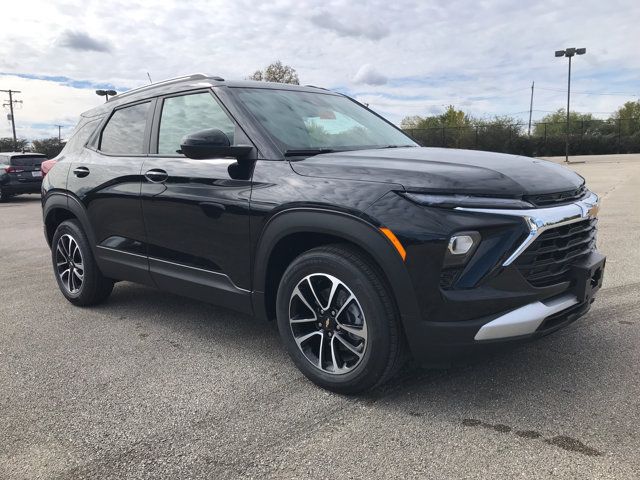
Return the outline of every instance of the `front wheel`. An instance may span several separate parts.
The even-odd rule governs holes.
[[[280,283],[277,298],[277,318],[280,335],[289,354],[302,373],[319,386],[341,393],[356,393],[383,383],[391,377],[402,364],[404,357],[404,342],[395,305],[378,267],[363,253],[347,246],[337,245],[312,249],[296,258],[286,270]]]

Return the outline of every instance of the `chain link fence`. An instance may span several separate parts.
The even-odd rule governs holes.
[[[530,135],[528,131],[528,124],[486,124],[455,127],[438,127],[419,129],[405,128],[404,131],[422,146],[481,150],[532,156],[554,156],[565,155],[565,136],[566,122],[561,123],[532,123]],[[569,139],[571,155],[584,155],[630,153],[640,153],[640,118],[624,119],[570,121]]]

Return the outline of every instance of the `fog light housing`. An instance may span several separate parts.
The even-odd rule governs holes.
[[[450,237],[447,248],[444,261],[444,266],[447,267],[464,265],[474,253],[480,241],[480,234],[477,232],[459,232]]]
[[[466,254],[470,251],[474,244],[474,239],[471,235],[467,234],[459,234],[451,237],[449,241],[448,248],[449,253],[453,255],[462,255]]]

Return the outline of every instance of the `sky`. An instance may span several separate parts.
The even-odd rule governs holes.
[[[451,104],[479,118],[505,114],[527,121],[532,80],[535,84],[533,120],[566,105],[567,58],[554,58],[554,51],[568,47],[587,47],[587,54],[574,59],[572,77],[572,110],[592,113],[605,118],[625,101],[640,99],[640,2],[636,0],[529,1],[511,0],[336,1],[272,0],[262,2],[246,0],[176,1],[11,0],[3,4],[0,34],[0,90],[19,90],[15,112],[17,136],[32,139],[57,135],[60,124],[63,138],[70,133],[80,113],[104,101],[94,93],[96,88],[114,88],[119,92],[148,83],[147,72],[154,81],[199,72],[240,80],[277,59],[297,69],[301,83],[321,86],[353,96],[398,125],[404,116],[438,114]],[[6,106],[0,114],[0,138],[12,135]],[[0,91],[0,98],[6,103],[6,94]]]

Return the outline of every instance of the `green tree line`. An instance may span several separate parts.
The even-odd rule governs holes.
[[[532,124],[531,135],[528,134],[528,125],[515,118],[508,116],[495,116],[489,119],[477,118],[450,105],[443,113],[426,117],[416,116],[404,117],[400,126],[419,143],[425,146],[435,146],[476,149],[530,155],[562,155],[564,150],[566,123],[566,109],[560,109],[545,116],[540,120]],[[569,112],[570,151],[575,154],[640,153],[640,101],[628,101],[606,119],[598,119],[588,113]]]
[[[25,151],[41,153],[47,156],[47,158],[53,158],[59,154],[66,143],[61,141],[56,137],[51,137],[32,141],[30,146],[28,139],[18,138],[15,143],[12,138],[0,138],[0,152],[17,151]]]

